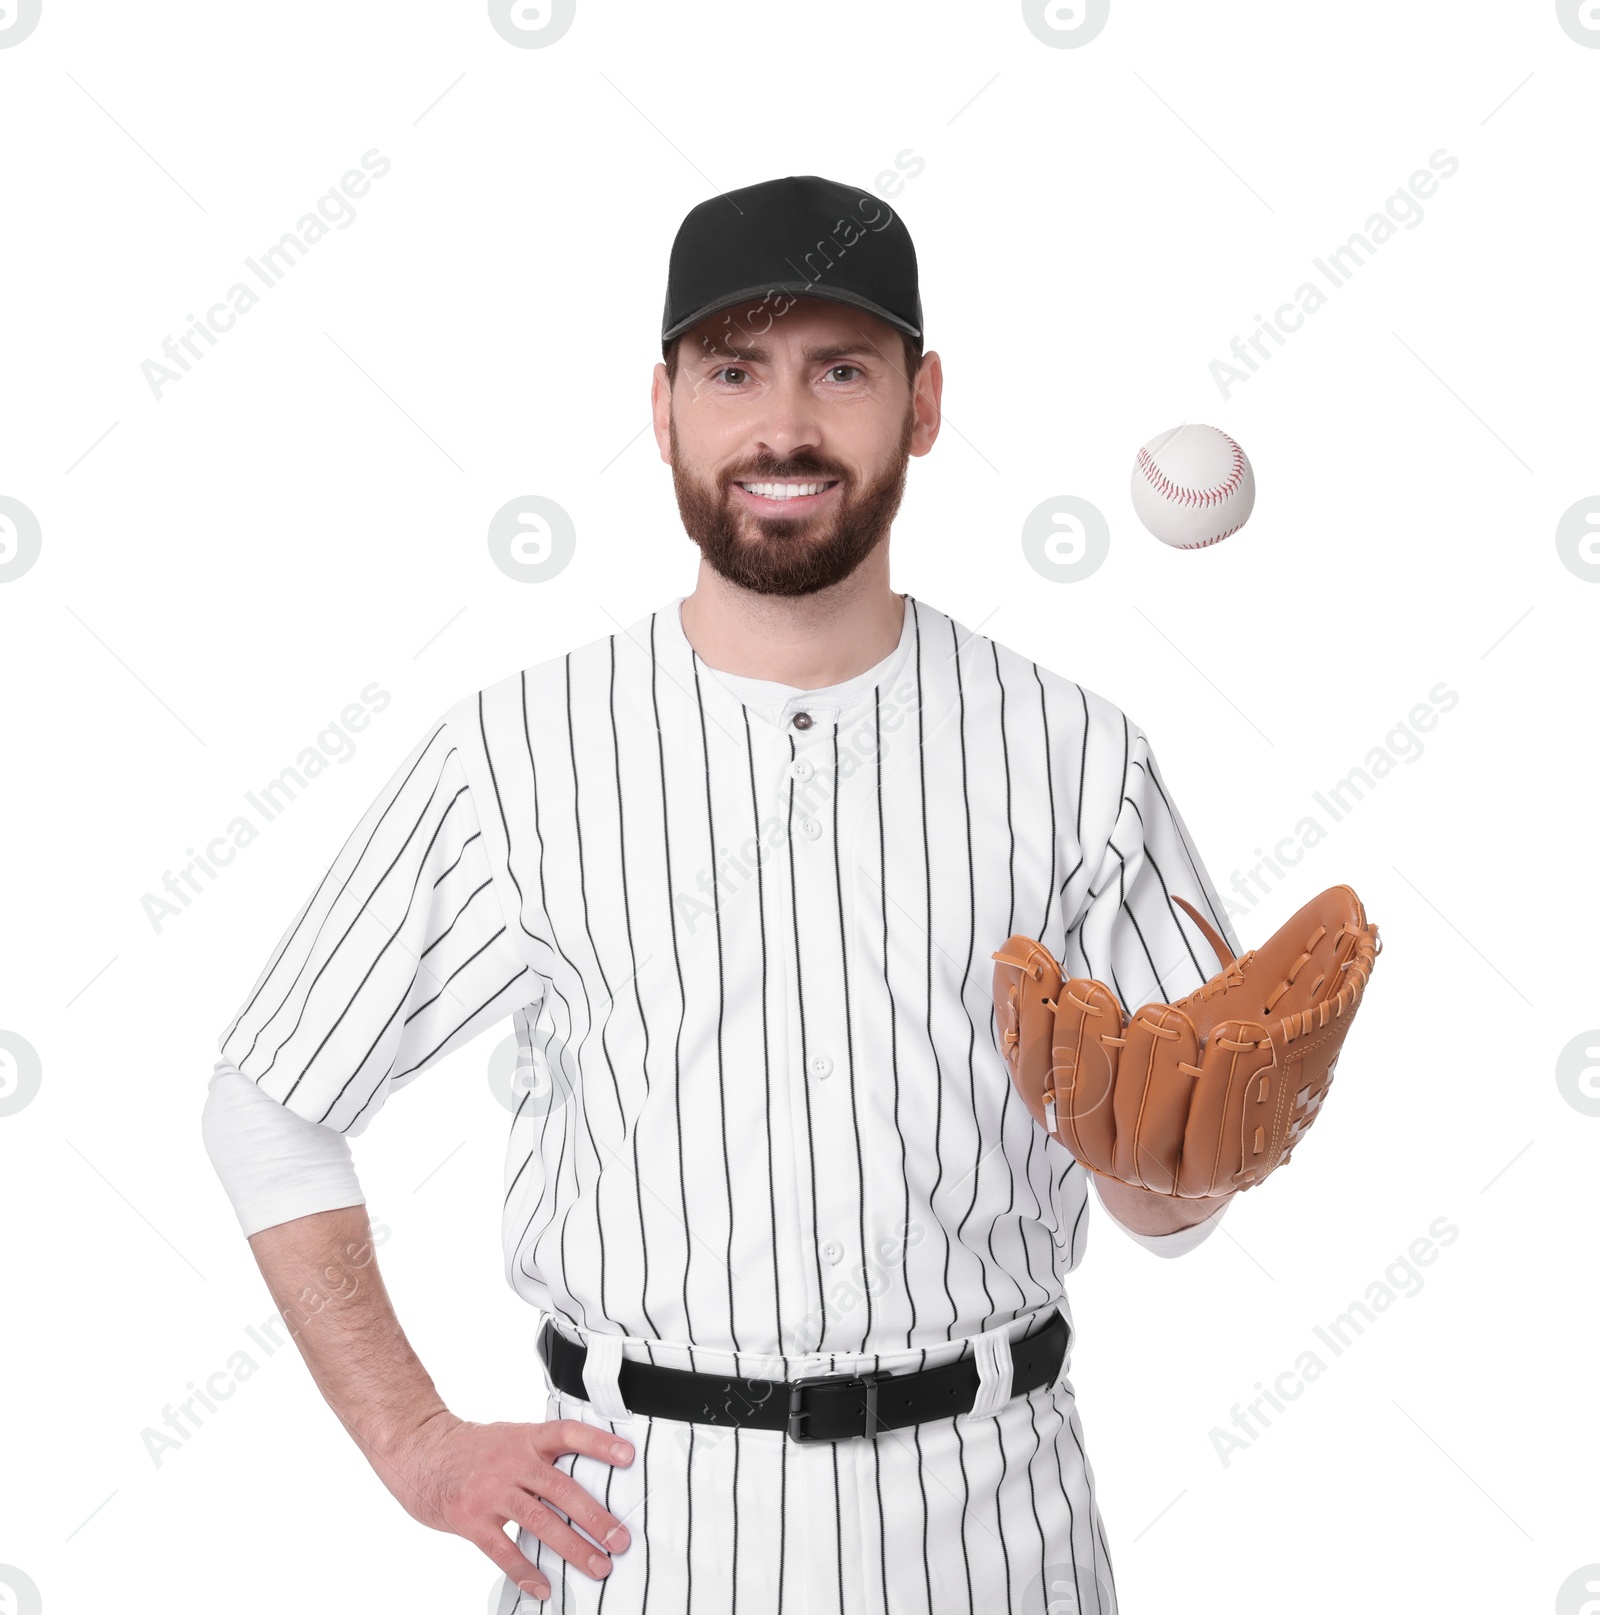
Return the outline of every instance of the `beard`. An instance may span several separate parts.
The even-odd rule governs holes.
[[[766,454],[724,473],[716,481],[700,477],[684,464],[674,419],[669,426],[673,482],[683,526],[713,569],[731,584],[765,595],[800,596],[818,592],[850,576],[886,537],[903,496],[915,417],[908,407],[898,442],[885,469],[858,488],[849,472],[815,454],[803,453],[784,459]],[[829,514],[792,518],[759,516],[737,510],[731,501],[734,483],[782,478],[839,482],[838,508]]]

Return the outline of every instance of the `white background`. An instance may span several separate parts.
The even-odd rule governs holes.
[[[1318,1128],[1288,1170],[1241,1199],[1223,1231],[1165,1263],[1124,1238],[1100,1211],[1070,1289],[1080,1335],[1072,1369],[1124,1609],[1146,1611],[1554,1608],[1567,1577],[1597,1560],[1593,1174],[1600,1122],[1562,1097],[1560,1049],[1598,1023],[1592,850],[1597,589],[1556,552],[1556,525],[1576,501],[1598,494],[1595,182],[1600,59],[1560,27],[1551,3],[1287,5],[1113,0],[1109,26],[1081,48],[1047,48],[1016,6],[578,2],[576,21],[540,50],[506,44],[478,4],[45,5],[32,36],[0,53],[0,490],[38,518],[37,565],[0,588],[5,874],[0,1024],[38,1052],[42,1087],[0,1123],[0,1561],[24,1570],[52,1613],[94,1608],[480,1610],[497,1575],[465,1544],[407,1520],[326,1410],[295,1353],[255,1348],[271,1303],[199,1143],[215,1040],[366,803],[431,719],[466,692],[631,622],[692,586],[695,557],[645,425],[668,246],[681,215],[717,191],[787,172],[872,186],[903,152],[922,161],[895,200],[919,247],[929,344],[944,357],[948,430],[914,465],[893,538],[894,584],[1114,700],[1151,740],[1218,885],[1276,843],[1443,681],[1459,701],[1237,925],[1247,946],[1337,881],[1356,886],[1386,949]],[[410,1335],[458,1412],[478,1419],[537,1418],[536,1320],[500,1271],[504,1115],[485,1073],[495,1035],[446,1060],[356,1148],[385,1272]],[[1127,477],[1138,446],[1164,427],[1207,420],[1239,438],[1254,462],[1259,498],[1248,526],[1193,554],[1159,546],[1137,525]],[[393,167],[257,308],[157,399],[140,368],[375,147]],[[140,906],[373,681],[393,696],[339,762],[158,932]],[[1310,261],[1345,242],[1441,149],[1460,170],[1249,380],[1224,395],[1208,369],[1235,337],[1316,277]],[[1213,1447],[1235,1404],[1252,1400],[1441,1216],[1460,1235],[1401,1297],[1227,1465]],[[560,502],[578,529],[567,569],[546,584],[515,583],[491,564],[485,532],[507,500],[531,492]],[[1111,526],[1110,557],[1077,583],[1042,580],[1023,559],[1026,513],[1052,495],[1092,501]],[[157,1466],[140,1438],[243,1348],[259,1371]]]

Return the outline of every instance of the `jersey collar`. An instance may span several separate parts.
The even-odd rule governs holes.
[[[691,682],[697,673],[702,690],[714,691],[717,699],[745,709],[776,727],[787,728],[799,711],[809,714],[815,726],[846,722],[873,705],[875,690],[885,690],[898,680],[906,666],[917,634],[917,606],[910,594],[906,594],[900,639],[894,649],[880,663],[841,683],[809,690],[727,673],[710,667],[694,650],[682,627],[680,609],[684,596],[677,597],[656,612],[656,653],[669,673],[682,669]]]

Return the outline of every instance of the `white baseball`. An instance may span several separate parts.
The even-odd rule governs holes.
[[[1134,510],[1145,527],[1162,542],[1175,548],[1190,549],[1212,544],[1239,530],[1251,514],[1255,496],[1254,473],[1241,447],[1228,434],[1208,425],[1188,423],[1158,434],[1140,450],[1132,475],[1131,491]]]

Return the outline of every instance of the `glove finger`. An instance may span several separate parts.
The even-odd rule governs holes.
[[[1231,1020],[1216,1026],[1208,1037],[1193,1090],[1177,1191],[1186,1198],[1218,1194],[1259,1181],[1259,1175],[1240,1182],[1241,1173],[1261,1168],[1271,1130],[1264,1121],[1271,1114],[1273,1093],[1281,1086],[1281,1072],[1265,1028],[1254,1022]]]
[[[1019,1095],[1037,1123],[1045,1125],[1042,1095],[1050,1083],[1054,1018],[1053,1002],[1061,983],[1060,968],[1048,950],[1032,939],[1016,934],[994,955],[993,998],[1002,1052]]]
[[[1051,1078],[1055,1091],[1058,1122],[1056,1135],[1084,1165],[1103,1173],[1112,1173],[1116,1127],[1111,1099],[1117,1083],[1119,1038],[1122,1028],[1122,1011],[1116,999],[1102,983],[1084,978],[1070,978],[1057,996]]]
[[[1176,1193],[1178,1163],[1182,1151],[1199,1048],[1197,1032],[1187,1014],[1171,1005],[1149,1004],[1140,1009],[1127,1028],[1119,1060],[1115,1108],[1117,1128],[1116,1173],[1124,1181],[1164,1194]]]

